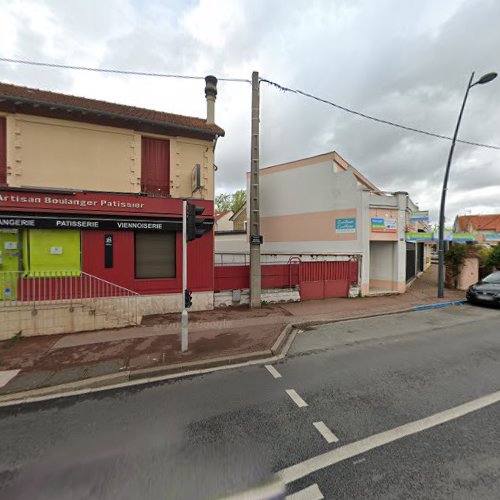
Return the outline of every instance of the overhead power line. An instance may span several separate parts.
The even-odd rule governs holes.
[[[36,61],[0,57],[0,62],[4,62],[59,69],[64,69],[113,74],[167,78],[198,80],[204,80],[206,76],[196,75],[188,75],[127,70],[68,65]],[[293,89],[264,78],[260,78],[260,82],[266,83],[282,91],[297,94],[315,100],[356,116],[404,130],[432,137],[452,141],[451,137],[408,126],[391,121],[372,116],[341,105],[298,89]],[[500,146],[480,143],[476,142],[457,139],[456,142],[494,150],[500,150]],[[219,81],[246,83],[251,83],[251,79],[240,78],[218,77]]]
[[[154,77],[198,80],[204,80],[206,76],[161,73],[114,69],[101,68],[81,66],[59,64],[44,62],[6,58],[0,57],[0,61],[4,62],[59,69],[66,69],[92,72],[116,74]],[[220,81],[236,82],[251,83],[249,79],[222,77],[217,79]]]
[[[263,78],[261,78],[260,81],[275,87],[284,92],[294,93],[324,103],[348,113],[373,121],[401,129],[421,134],[432,137],[452,141],[452,137],[447,136],[419,129],[376,117],[351,109],[328,100],[311,94],[298,89],[293,89]],[[500,146],[480,143],[458,139],[455,141],[461,143],[489,149],[500,150]]]

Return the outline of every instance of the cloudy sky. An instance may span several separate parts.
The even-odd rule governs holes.
[[[500,1],[494,0],[421,0],[409,3],[398,0],[137,0],[0,0],[0,56],[63,64],[193,75],[213,74],[219,77],[250,78],[253,70],[259,70],[260,76],[378,117],[451,137],[470,72],[478,74],[500,70]],[[443,174],[450,143],[364,120],[298,95],[284,93],[263,83],[261,109],[261,166],[266,166],[335,150],[383,190],[407,190],[422,209],[430,209],[432,218],[436,218]],[[205,116],[204,82],[47,69],[1,62],[0,79],[7,82],[196,116]],[[450,222],[456,213],[500,213],[500,151],[460,144],[456,148],[449,188],[447,215]],[[226,130],[226,136],[218,142],[216,154],[218,191],[231,191],[244,186],[250,151],[250,84],[220,82],[215,121]],[[460,134],[461,139],[500,146],[500,78],[490,84],[472,88]]]

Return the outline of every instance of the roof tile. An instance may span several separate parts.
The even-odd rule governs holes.
[[[466,215],[458,216],[458,225],[461,230],[466,231],[471,224],[473,230],[492,230],[496,232],[500,232],[500,214],[488,214],[486,215]]]
[[[58,106],[62,106],[83,108],[91,112],[113,113],[124,118],[162,122],[167,126],[176,126],[187,127],[219,135],[224,135],[224,130],[215,124],[208,124],[205,119],[159,111],[81,97],[21,86],[0,82],[0,98],[12,100],[16,98],[23,99],[28,99],[43,104],[52,104]]]

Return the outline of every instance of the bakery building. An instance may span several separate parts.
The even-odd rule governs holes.
[[[182,301],[182,200],[186,199],[204,210],[197,220],[203,235],[188,244],[189,286],[193,292],[193,308],[210,310],[213,306],[214,243],[213,232],[214,208],[214,152],[218,138],[225,134],[214,122],[214,109],[218,80],[207,76],[204,89],[207,102],[207,118],[196,118],[1,83],[0,92],[0,302],[20,299],[19,278],[24,280],[65,276],[80,277],[86,275],[145,297],[142,314],[180,311]]]

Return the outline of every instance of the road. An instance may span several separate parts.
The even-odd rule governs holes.
[[[299,334],[287,358],[269,367],[255,365],[169,382],[9,408],[0,408],[0,499],[191,499],[220,498],[247,491],[247,498],[257,498],[256,486],[280,481],[290,498],[497,498],[500,485],[500,392],[500,311],[466,306],[453,307],[325,325]],[[309,495],[295,496],[305,489]]]

